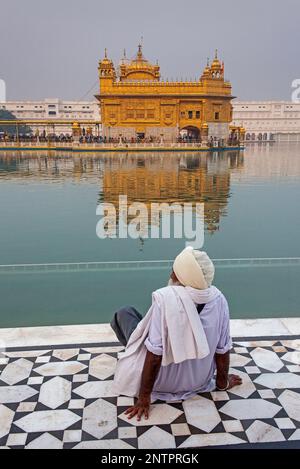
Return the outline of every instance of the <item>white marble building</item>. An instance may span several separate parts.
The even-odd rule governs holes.
[[[6,100],[6,84],[4,80],[0,78],[0,103],[1,101],[5,102]]]
[[[83,127],[85,121],[94,121],[95,123],[100,121],[99,106],[98,101],[65,101],[63,100],[47,98],[41,101],[0,101],[0,110],[6,110],[11,112],[17,119],[33,121],[46,120],[49,122],[58,120],[64,122],[55,128],[55,133],[67,133],[71,134],[72,130],[72,124],[74,121],[81,123]],[[44,130],[45,126],[37,123],[38,124],[30,124],[30,126],[35,132],[37,129],[41,132]],[[98,128],[94,130],[98,132]],[[100,127],[99,132],[102,132]]]
[[[231,124],[246,127],[246,141],[267,141],[271,140],[280,141],[293,141],[300,142],[300,103],[288,101],[235,101],[233,104],[233,120]],[[41,101],[0,101],[0,109],[7,110],[14,114],[16,118],[31,121],[46,120],[51,123],[51,120],[64,122],[54,129],[56,133],[71,133],[71,126],[74,121],[79,122],[84,128],[86,120],[95,122],[94,133],[102,134],[101,124],[96,127],[96,122],[101,121],[100,116],[99,105],[97,101],[68,101],[47,98]],[[29,124],[34,132],[37,128],[41,132],[45,129],[45,125],[38,124]]]
[[[296,141],[300,142],[300,102],[296,103],[291,101],[235,101],[233,104],[233,124],[245,126],[246,132],[246,141],[265,141],[269,140],[282,141]]]

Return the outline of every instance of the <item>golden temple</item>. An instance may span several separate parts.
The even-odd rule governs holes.
[[[99,62],[99,68],[100,94],[95,97],[99,100],[103,127],[103,135],[107,138],[118,138],[129,142],[134,139],[157,141],[176,141],[182,134],[190,138],[207,142],[209,138],[228,139],[230,132],[230,123],[232,119],[232,98],[231,83],[224,78],[224,64],[219,60],[217,50],[212,64],[208,63],[199,79],[195,81],[161,81],[160,76],[160,68],[158,63],[152,64],[144,57],[141,44],[133,60],[128,60],[125,53],[117,70],[105,51],[105,58]]]

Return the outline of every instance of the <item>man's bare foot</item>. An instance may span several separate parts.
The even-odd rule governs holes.
[[[242,380],[240,376],[232,374],[228,375],[228,381],[229,385],[228,385],[227,389],[230,389],[234,387],[242,384]]]

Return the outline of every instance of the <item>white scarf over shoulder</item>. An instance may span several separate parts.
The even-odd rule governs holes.
[[[141,377],[147,350],[144,343],[148,335],[154,306],[156,303],[161,310],[161,324],[163,348],[162,366],[166,366],[172,363],[180,363],[189,359],[202,359],[210,353],[206,337],[197,309],[195,304],[205,304],[215,299],[220,293],[218,289],[213,286],[205,290],[198,290],[191,287],[175,286],[167,286],[152,293],[152,306],[132,334],[125,350],[120,356],[115,373],[113,388],[113,393],[131,396],[137,396],[139,392]]]

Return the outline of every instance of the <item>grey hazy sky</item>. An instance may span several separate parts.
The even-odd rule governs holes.
[[[219,55],[225,62],[226,77],[232,81],[234,95],[241,99],[291,99],[291,80],[300,77],[299,47],[300,41],[300,0],[294,0],[222,0],[105,0],[0,0],[0,78],[5,79],[7,86],[7,99],[40,99],[46,97],[56,97],[70,99],[91,98],[93,93],[86,94],[97,79],[97,64],[106,46],[111,59],[118,62],[125,47],[129,58],[135,54],[141,35],[144,39],[144,54],[151,61],[159,60],[163,77],[199,77],[206,63],[206,57],[213,56],[215,48],[219,48]],[[97,92],[97,84],[92,92]]]

